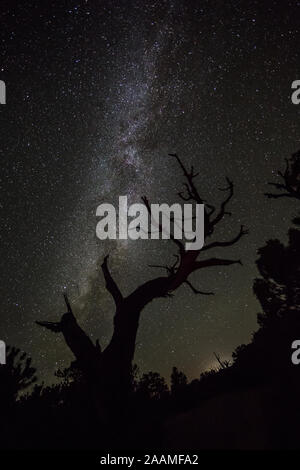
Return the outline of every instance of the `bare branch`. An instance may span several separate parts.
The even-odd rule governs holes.
[[[166,265],[155,265],[149,264],[148,267],[155,268],[163,269],[167,271],[168,272],[170,272],[170,267]]]
[[[55,333],[60,332],[62,331],[62,327],[61,322],[54,322],[40,321],[36,321],[35,323],[40,326],[44,327]]]
[[[184,187],[186,188],[186,191],[190,200],[193,200],[194,198],[194,196],[188,184],[189,183],[184,183]]]
[[[228,241],[220,242],[216,241],[206,245],[202,248],[202,251],[206,251],[206,250],[218,247],[226,247],[231,246],[238,242],[243,236],[249,233],[249,231],[244,229],[244,227],[245,226],[241,225],[239,233],[232,239]]]
[[[204,292],[199,290],[194,287],[190,281],[186,280],[185,282],[191,289],[195,294],[208,295],[214,295],[214,293],[212,292]]]
[[[113,298],[117,307],[120,305],[123,300],[123,297],[117,285],[113,279],[108,268],[108,263],[107,263],[109,256],[108,254],[107,256],[105,256],[104,260],[101,266],[104,276],[106,283],[106,287],[108,291],[109,291]]]
[[[213,213],[214,213],[216,209],[214,205],[213,207],[213,205],[208,203],[205,201],[204,200],[205,204],[205,207],[211,210],[210,211],[208,214],[207,214],[209,218]]]
[[[231,215],[231,213],[227,211],[226,212],[226,207],[232,198],[233,197],[234,189],[233,183],[226,176],[226,180],[228,184],[227,188],[221,189],[219,190],[222,191],[228,191],[228,195],[225,199],[221,204],[219,211],[214,220],[211,221],[211,225],[214,226],[223,219],[224,215]]]
[[[221,368],[224,369],[228,368],[230,366],[230,362],[228,361],[223,361],[221,360],[219,354],[218,356],[215,352],[213,353],[217,360]]]
[[[271,199],[271,198],[275,199],[283,197],[296,198],[297,198],[297,196],[291,193],[271,194],[273,193],[264,193],[265,196]]]
[[[153,220],[153,219],[151,216],[151,209],[150,204],[146,196],[144,196],[141,198],[145,205],[151,218],[151,223],[153,223],[158,227],[159,231],[159,233],[162,233],[163,230],[161,224],[158,222]],[[173,235],[170,232],[170,238],[177,246],[179,249],[179,251],[182,255],[184,252],[184,246],[182,242],[178,239],[175,239]]]
[[[70,303],[68,299],[67,294],[64,292],[63,294],[65,302],[67,307],[68,313],[72,314],[73,316],[73,314]]]
[[[219,266],[223,266],[227,265],[238,264],[242,265],[242,264],[241,260],[234,260],[218,258],[210,258],[210,259],[198,261],[195,261],[193,269],[193,271],[204,268],[208,267]]]
[[[179,192],[177,193],[180,198],[185,201],[189,201],[193,199],[189,196],[185,196],[184,197],[183,192]]]
[[[122,392],[128,390],[130,367],[134,353],[140,315],[142,309],[154,299],[172,296],[176,289],[185,283],[195,294],[206,295],[213,295],[213,292],[204,292],[198,289],[188,280],[191,273],[199,269],[217,266],[226,266],[236,264],[242,264],[240,260],[225,259],[213,257],[208,259],[198,260],[200,250],[185,250],[183,240],[176,239],[171,235],[172,242],[178,247],[179,252],[174,263],[169,266],[154,266],[167,270],[163,274],[140,284],[124,299],[108,268],[108,256],[105,257],[101,266],[106,284],[106,288],[112,296],[116,305],[116,310],[114,318],[114,330],[111,341],[102,353],[98,340],[94,343],[82,329],[74,317],[68,297],[64,295],[65,302],[68,310],[62,317],[61,322],[49,322],[39,321],[35,323],[54,332],[62,332],[66,343],[76,358],[91,385],[95,388],[96,394],[101,400],[101,408],[106,405],[105,398],[111,390],[115,393],[116,383]],[[192,167],[189,172],[176,154],[170,154],[179,163],[185,178],[185,189],[178,194],[182,200],[194,202],[198,204],[205,204],[204,211],[205,238],[213,234],[215,225],[227,214],[226,207],[233,195],[233,183],[227,178],[228,185],[224,190],[229,192],[225,194],[225,199],[217,209],[205,201],[200,195],[194,183],[197,174]],[[239,233],[231,240],[223,242],[214,242],[208,245],[203,249],[208,249],[216,246],[227,247],[237,242],[246,232],[242,226]],[[151,215],[150,205],[146,197],[142,199]],[[170,217],[170,223],[176,224],[176,219]],[[162,232],[162,227],[158,220],[157,228]],[[104,404],[101,399],[105,395]],[[101,387],[105,383],[104,391]]]
[[[193,179],[199,174],[195,174],[194,171],[193,167],[191,167],[191,171],[189,173],[183,163],[177,154],[171,154],[170,152],[169,156],[171,156],[175,158],[179,164],[188,183],[184,183],[185,188],[186,187],[189,198],[199,204],[203,204],[203,200],[194,184]]]
[[[172,266],[164,265],[151,265],[153,264],[148,265],[149,267],[156,268],[165,269],[169,274],[170,275],[174,275],[176,271],[176,268],[180,260],[180,258],[178,255],[174,255],[176,259],[173,265]]]
[[[38,321],[34,322],[38,325],[46,328],[53,332],[62,332],[63,330],[63,325],[62,321],[58,322]],[[75,318],[67,295],[64,291],[63,296],[67,307],[67,311],[62,318],[63,320],[65,317],[65,315],[75,320]]]

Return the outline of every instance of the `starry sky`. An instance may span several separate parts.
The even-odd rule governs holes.
[[[147,265],[170,262],[174,250],[168,241],[101,241],[96,238],[96,207],[103,202],[117,203],[119,195],[127,195],[130,203],[139,202],[143,194],[152,202],[175,202],[183,181],[180,170],[167,153],[176,151],[187,165],[193,164],[199,171],[198,188],[208,202],[218,202],[223,195],[216,188],[224,186],[225,175],[235,182],[235,196],[230,206],[233,215],[218,227],[218,238],[229,239],[243,223],[251,232],[237,245],[215,255],[242,259],[244,265],[209,269],[192,275],[195,287],[214,291],[216,296],[202,297],[194,295],[187,286],[180,287],[173,298],[156,300],[143,311],[137,341],[135,360],[141,371],[155,370],[168,377],[174,365],[184,370],[190,380],[215,364],[213,352],[228,360],[235,346],[250,340],[260,308],[251,290],[256,273],[257,250],[271,237],[284,240],[296,207],[291,201],[265,199],[263,194],[288,156],[300,148],[299,108],[291,103],[291,83],[300,77],[300,37],[299,32],[300,2],[144,0],[84,1],[1,1],[0,78],[6,82],[7,104],[0,107],[1,150],[1,291],[0,338],[27,351],[32,356],[40,381],[53,382],[55,369],[68,366],[72,356],[62,338],[38,327],[34,320],[57,320],[65,310],[62,293],[66,289],[79,322],[95,341],[98,337],[103,348],[108,344],[112,332],[113,302],[106,290],[99,263],[109,251],[112,273],[125,296],[142,282],[161,273]]]

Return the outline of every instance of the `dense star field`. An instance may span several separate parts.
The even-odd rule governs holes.
[[[181,171],[167,153],[176,152],[187,165],[193,164],[200,174],[196,182],[205,200],[213,203],[222,200],[223,194],[216,189],[224,187],[226,175],[235,183],[235,196],[229,208],[232,212],[219,229],[220,238],[229,239],[243,223],[251,232],[235,246],[226,250],[226,256],[242,259],[244,265],[209,269],[194,274],[194,285],[204,290],[214,290],[215,296],[195,296],[187,286],[177,290],[173,298],[153,301],[142,313],[135,360],[142,371],[155,370],[167,377],[174,365],[185,371],[190,379],[215,364],[214,351],[227,360],[236,346],[249,340],[256,327],[256,315],[260,307],[251,291],[256,272],[257,249],[272,237],[285,241],[294,202],[281,199],[275,203],[262,196],[288,156],[300,148],[299,129],[299,108],[291,103],[291,83],[299,78],[299,2],[195,1],[81,1],[61,2],[1,2],[1,20],[0,79],[6,82],[8,103],[0,108],[1,144],[1,294],[0,339],[22,348],[32,356],[40,380],[52,383],[54,370],[68,365],[72,357],[61,335],[55,335],[37,326],[35,320],[57,320],[65,310],[62,292],[67,290],[79,323],[104,346],[109,342],[112,329],[113,302],[106,290],[99,265],[109,251],[113,276],[125,294],[160,272],[147,265],[171,263],[173,248],[168,241],[101,241],[96,238],[96,207],[103,202],[117,204],[119,195],[127,195],[130,205],[146,195],[152,203],[175,203],[183,181]]]

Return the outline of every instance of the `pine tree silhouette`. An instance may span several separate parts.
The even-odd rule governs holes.
[[[234,353],[235,365],[250,376],[255,375],[265,380],[278,380],[281,376],[282,380],[286,380],[286,374],[297,374],[296,370],[291,361],[291,345],[294,340],[300,338],[300,232],[297,228],[300,222],[298,218],[292,220],[297,225],[288,231],[288,242],[286,246],[277,239],[269,240],[266,245],[258,250],[259,257],[256,263],[261,277],[254,281],[253,291],[262,306],[262,312],[258,314],[257,318],[260,329],[254,333],[251,344],[238,347]],[[286,161],[286,168],[284,173],[278,172],[285,184],[269,183],[281,190],[285,190],[285,193],[266,193],[268,198],[288,197],[296,200],[300,199],[300,150]]]

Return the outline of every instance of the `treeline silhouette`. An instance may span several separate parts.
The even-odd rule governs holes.
[[[63,334],[75,357],[69,368],[55,372],[59,383],[49,386],[36,384],[36,372],[26,354],[15,348],[7,348],[7,364],[0,366],[1,449],[140,449],[271,448],[299,448],[300,390],[300,367],[291,362],[293,340],[300,338],[300,217],[294,218],[288,232],[288,241],[286,245],[275,239],[270,240],[258,251],[257,268],[260,276],[254,280],[253,291],[263,310],[257,315],[258,327],[249,344],[240,346],[232,353],[232,361],[224,361],[216,354],[218,367],[189,382],[183,372],[174,367],[171,374],[169,387],[162,376],[155,372],[141,374],[133,361],[136,337],[141,311],[152,299],[171,295],[183,283],[188,284],[195,294],[212,294],[201,292],[190,283],[188,276],[194,271],[210,266],[235,264],[241,261],[221,258],[198,259],[208,250],[217,247],[225,248],[238,242],[246,232],[242,226],[237,236],[228,241],[207,241],[214,233],[215,226],[221,222],[228,212],[227,206],[233,195],[233,183],[228,180],[225,199],[218,209],[206,203],[206,245],[202,252],[185,252],[179,240],[172,240],[179,251],[174,265],[164,267],[166,275],[155,278],[140,286],[128,297],[124,297],[110,274],[107,256],[102,266],[107,288],[115,300],[114,333],[110,344],[103,352],[98,341],[95,346],[77,323],[69,301],[65,296],[67,311],[59,322],[38,321],[39,325]],[[286,163],[285,172],[279,172],[281,183],[270,183],[276,191],[265,195],[271,199],[285,198],[300,199],[300,152],[296,152]],[[194,183],[196,175],[193,168],[188,171],[177,155],[172,155],[180,165],[186,180],[186,194],[178,193],[182,199],[200,203],[204,202]]]

